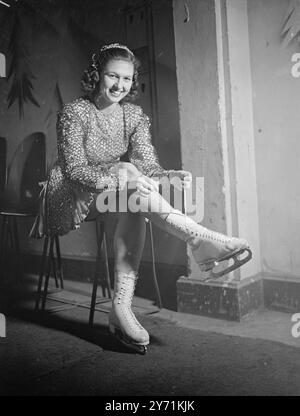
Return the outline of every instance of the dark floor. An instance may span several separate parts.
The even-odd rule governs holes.
[[[5,313],[7,321],[6,338],[0,338],[0,358],[1,362],[0,395],[73,395],[124,396],[156,395],[160,396],[255,395],[300,395],[300,339],[288,338],[290,331],[290,318],[285,314],[267,312],[247,322],[235,323],[176,313],[165,310],[156,313],[157,309],[148,301],[135,298],[136,314],[151,334],[151,344],[145,356],[130,352],[109,334],[107,326],[107,313],[110,307],[110,302],[98,306],[104,310],[96,312],[94,329],[87,326],[89,309],[77,307],[53,313],[34,313],[32,293],[1,290],[1,311]],[[67,292],[61,296],[81,302],[89,297],[83,288],[77,285],[75,294]],[[48,307],[60,304],[49,301]],[[70,289],[76,287],[69,282]],[[264,327],[267,335],[264,340]]]

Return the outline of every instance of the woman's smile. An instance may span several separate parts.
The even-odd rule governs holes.
[[[110,90],[110,94],[111,94],[115,97],[120,97],[121,94],[125,92],[126,91],[117,91],[113,89]]]
[[[124,60],[117,60],[113,59],[108,62],[103,72],[100,88],[100,94],[99,99],[104,99],[108,103],[113,104],[118,102],[122,99],[129,93],[132,86],[134,72],[134,68],[132,63],[128,61]]]

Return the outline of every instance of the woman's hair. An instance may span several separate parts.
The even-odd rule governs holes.
[[[140,65],[139,60],[135,56],[132,51],[123,45],[117,44],[112,44],[103,46],[98,54],[93,54],[89,67],[85,70],[81,79],[81,87],[83,91],[88,97],[92,97],[99,86],[102,73],[107,63],[111,60],[123,60],[128,61],[132,63],[134,68],[133,80],[131,88],[124,100],[129,99],[133,99],[137,96],[138,90],[138,69]]]

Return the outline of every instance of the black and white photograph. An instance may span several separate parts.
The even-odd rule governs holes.
[[[177,414],[204,412],[202,399],[206,396],[300,396],[300,107],[300,0],[0,0],[0,396],[94,396],[101,400],[100,412],[132,414],[169,412]]]

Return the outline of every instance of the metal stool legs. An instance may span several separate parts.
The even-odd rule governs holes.
[[[152,268],[153,272],[153,278],[154,286],[156,294],[157,304],[160,310],[163,306],[161,298],[160,291],[158,284],[157,276],[156,271],[156,265],[155,256],[154,243],[153,234],[152,223],[149,219],[150,240],[151,244]]]
[[[64,288],[63,279],[63,274],[61,261],[59,240],[59,236],[46,236],[44,240],[43,251],[41,262],[39,277],[36,303],[34,308],[38,311],[40,302],[42,299],[42,310],[46,309],[45,308],[46,300],[48,292],[49,280],[52,269],[53,271],[56,287],[59,288],[58,275],[60,280],[60,288],[63,289]],[[56,257],[55,259],[54,252],[54,243],[56,248]],[[44,289],[42,289],[44,277],[45,277]]]
[[[105,224],[103,222],[96,220],[96,230],[97,246],[97,250],[96,269],[94,277],[92,294],[91,301],[89,319],[89,325],[93,327],[95,309],[97,301],[97,292],[99,277],[99,272],[101,266],[102,248],[104,253],[104,266],[105,270],[104,275],[104,279],[101,279],[101,283],[102,293],[105,298],[106,294],[107,289],[109,299],[112,299],[111,292],[110,275],[109,271],[108,260],[107,246],[106,241]]]
[[[42,303],[42,310],[44,310],[47,296],[50,276],[52,270],[55,281],[57,287],[63,289],[64,285],[59,241],[59,237],[57,236],[45,237],[39,277],[35,309],[39,310],[40,300]],[[96,268],[93,283],[92,293],[90,305],[89,321],[89,325],[93,326],[94,320],[94,316],[97,303],[97,293],[98,285],[100,284],[102,291],[102,295],[108,299],[111,299],[112,297],[108,259],[105,225],[103,221],[96,220],[97,255],[96,262]],[[163,308],[156,272],[155,257],[153,235],[152,224],[150,220],[149,222],[151,247],[152,261],[153,279],[157,302],[159,309]],[[101,273],[101,266],[103,262],[104,268],[104,273]],[[56,249],[56,257],[54,254],[54,244]],[[44,276],[45,278],[44,288],[42,288]]]
[[[51,272],[53,272],[53,276],[55,280],[56,288],[64,289],[64,284],[62,264],[60,251],[59,236],[55,235],[50,237],[46,235],[44,242],[38,283],[36,303],[35,304],[35,310],[39,310],[41,301],[41,310],[45,309]],[[93,326],[94,315],[97,302],[97,294],[98,282],[101,286],[103,295],[105,298],[107,292],[109,298],[111,299],[111,291],[109,271],[107,250],[105,228],[105,224],[100,221],[96,221],[97,245],[97,254],[95,274],[93,284],[93,288],[90,307],[89,322],[90,326]],[[104,252],[104,280],[102,277],[101,270],[102,248]],[[54,247],[56,252],[56,257],[54,254]]]

